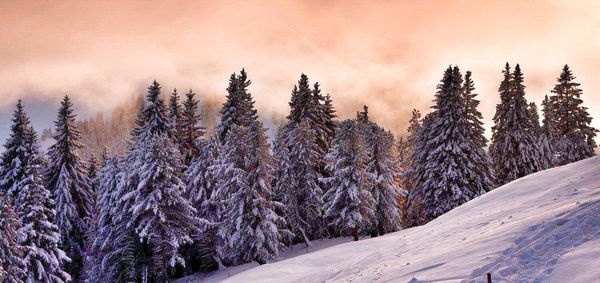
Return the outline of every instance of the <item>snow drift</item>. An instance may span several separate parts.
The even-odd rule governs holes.
[[[514,181],[467,203],[451,211],[426,225],[401,231],[381,237],[343,244],[274,263],[255,267],[227,278],[225,282],[366,282],[379,281],[402,282],[483,282],[487,272],[491,272],[495,282],[600,282],[600,157],[594,157],[576,163],[540,172]]]

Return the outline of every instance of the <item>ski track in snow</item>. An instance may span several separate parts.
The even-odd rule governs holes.
[[[494,282],[600,282],[600,156],[575,163],[537,173],[512,182],[465,204],[451,211],[426,225],[405,230],[380,237],[347,243],[296,256],[274,263],[261,266],[254,265],[230,277],[210,277],[210,281],[241,282],[474,282],[485,282],[486,272],[492,272]]]

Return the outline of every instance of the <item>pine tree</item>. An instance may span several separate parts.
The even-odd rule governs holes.
[[[0,192],[5,192],[11,204],[19,193],[16,188],[16,184],[24,177],[24,166],[30,153],[25,145],[31,142],[31,124],[20,99],[15,107],[12,122],[10,129],[10,135],[4,145],[5,150],[0,158]]]
[[[323,180],[331,186],[324,196],[324,216],[330,226],[334,227],[342,233],[353,236],[355,241],[359,241],[359,235],[372,226],[371,220],[375,217],[373,209],[375,201],[368,190],[371,185],[372,176],[367,172],[367,156],[363,139],[359,128],[354,121],[346,120],[341,123],[337,134],[332,143],[332,150],[327,156],[327,167],[334,175]]]
[[[395,160],[394,143],[394,135],[373,123],[369,123],[367,134],[365,138],[369,153],[369,158],[367,170],[373,177],[372,192],[375,203],[374,209],[375,213],[374,226],[370,235],[375,236],[397,231],[401,229],[402,217],[402,212],[399,204],[400,198],[405,196],[406,192],[398,187],[396,180],[399,169]]]
[[[135,273],[127,268],[133,268],[133,246],[138,241],[129,236],[134,234],[132,229],[127,229],[126,224],[128,221],[129,212],[123,210],[120,202],[122,194],[119,190],[124,174],[117,157],[111,156],[106,158],[105,164],[98,174],[99,184],[96,203],[96,209],[98,214],[96,226],[97,226],[93,244],[92,246],[101,260],[102,265],[94,266],[88,271],[88,275],[86,279],[96,278],[96,280],[88,280],[92,282],[125,281],[125,278],[118,276],[122,274]]]
[[[257,120],[257,113],[254,107],[254,102],[251,95],[248,91],[248,88],[251,82],[247,77],[246,71],[243,68],[239,76],[234,73],[230,76],[229,85],[227,89],[228,94],[221,110],[221,121],[217,128],[217,133],[220,141],[223,145],[225,143],[225,139],[231,127],[235,125],[248,127]]]
[[[359,122],[366,123],[370,121],[369,119],[368,112],[368,107],[365,105],[363,105],[363,111],[361,111],[357,112],[357,116],[356,120]]]
[[[38,152],[35,132],[31,131],[31,141],[25,145],[31,153],[25,164],[25,175],[18,183],[18,193],[15,203],[16,211],[22,225],[18,232],[19,236],[18,243],[25,248],[24,256],[26,275],[24,282],[66,282],[71,280],[71,276],[64,270],[64,265],[71,260],[61,248],[62,244],[58,226],[51,222],[57,216],[54,208],[54,202],[51,198],[51,194],[44,186],[41,171],[41,160]]]
[[[311,240],[320,238],[324,235],[322,213],[322,198],[323,192],[318,180],[323,177],[322,176],[315,165],[320,155],[315,147],[316,137],[308,122],[302,122],[298,125],[289,131],[287,137],[286,149],[281,149],[279,159],[281,172],[276,186],[277,190],[280,195],[281,200],[285,205],[285,210],[284,214],[291,231],[296,235],[297,241],[303,242],[309,245]]]
[[[177,145],[180,145],[182,142],[183,131],[182,126],[182,108],[179,102],[180,98],[176,88],[174,89],[169,98],[169,102],[168,117],[170,122],[173,129],[173,133],[172,134]]]
[[[552,91],[554,95],[550,97],[550,101],[554,115],[554,124],[558,132],[560,141],[559,142],[560,151],[559,164],[563,165],[569,163],[584,159],[595,155],[596,142],[594,140],[597,130],[590,125],[592,119],[583,103],[581,96],[583,92],[579,87],[580,83],[574,82],[575,78],[567,65],[565,65],[560,76],[557,80],[558,82]]]
[[[550,103],[548,96],[545,97],[542,104],[543,117],[538,144],[540,152],[542,169],[546,169],[551,168],[559,164],[559,144],[558,146],[559,138],[558,133],[554,125],[555,118],[554,117],[554,112]]]
[[[398,162],[402,172],[402,174],[400,177],[403,188],[409,191],[416,186],[410,183],[413,165],[412,161],[414,158],[414,148],[417,142],[416,139],[417,132],[421,126],[421,114],[419,110],[413,109],[411,114],[411,118],[409,121],[409,125],[407,129],[407,137],[402,146],[399,150],[404,153],[404,158]]]
[[[518,64],[512,75],[507,64],[504,72],[505,76],[499,90],[501,94],[501,104],[497,106],[497,110],[495,118],[495,125],[493,129],[492,143],[490,147],[490,154],[492,158],[496,175],[496,185],[502,185],[516,179],[538,171],[542,168],[540,162],[540,155],[537,145],[537,141],[532,134],[532,125],[530,113],[525,96],[523,81],[523,75]]]
[[[493,189],[495,174],[493,170],[492,160],[485,149],[488,141],[484,135],[485,131],[482,120],[483,116],[477,109],[480,102],[477,98],[471,72],[467,70],[462,88],[462,98],[465,109],[466,117],[468,125],[466,130],[467,134],[466,136],[473,149],[470,153],[469,158],[473,167],[474,175],[468,175],[471,184],[475,191],[489,191]]]
[[[486,192],[485,180],[480,179],[486,176],[480,172],[480,167],[471,161],[479,157],[476,153],[479,149],[478,140],[472,140],[472,124],[467,118],[466,112],[468,103],[464,100],[463,81],[462,76],[458,67],[449,67],[445,72],[436,95],[433,120],[429,129],[427,146],[428,154],[425,158],[426,162],[422,172],[423,181],[421,186],[416,188],[421,203],[423,215],[417,217],[419,221],[429,221],[462,204]]]
[[[218,161],[221,149],[218,139],[212,137],[206,140],[198,140],[199,155],[195,157],[185,173],[187,192],[187,197],[194,207],[198,212],[198,216],[213,223],[219,223],[222,219],[222,215],[226,212],[221,208],[223,207],[214,197],[217,187],[217,173],[214,167]],[[188,256],[189,260],[193,262],[199,260],[202,266],[210,267],[217,263],[216,242],[216,232],[219,225],[213,225],[205,231],[201,233],[195,233],[191,236],[194,241],[194,247]]]
[[[182,132],[180,150],[184,158],[184,164],[189,165],[193,158],[198,157],[200,148],[196,144],[198,140],[204,133],[204,128],[199,125],[201,119],[198,110],[198,102],[195,98],[195,94],[191,89],[186,95],[186,99],[183,104],[183,110],[181,120],[181,124]]]
[[[60,107],[57,120],[55,122],[56,129],[55,142],[49,149],[48,153],[49,159],[48,167],[45,172],[46,186],[52,192],[56,206],[56,217],[53,221],[59,228],[63,243],[63,248],[71,259],[71,263],[66,268],[75,280],[79,280],[82,264],[82,257],[85,251],[84,246],[84,241],[86,226],[86,218],[90,215],[92,208],[92,194],[84,163],[81,159],[78,152],[83,147],[80,141],[81,135],[75,123],[76,117],[69,97],[65,96]]]
[[[83,256],[83,263],[81,281],[88,282],[95,282],[94,280],[100,277],[100,272],[99,265],[101,265],[101,258],[98,250],[94,248],[93,243],[97,236],[98,230],[98,212],[99,210],[96,203],[98,198],[98,190],[99,184],[98,171],[100,170],[100,166],[94,154],[92,152],[87,164],[87,176],[90,181],[90,190],[92,194],[92,209],[86,219],[86,227],[84,243],[85,249]]]
[[[196,211],[184,196],[186,190],[185,185],[181,179],[183,170],[179,151],[169,136],[170,126],[165,106],[160,96],[160,86],[156,81],[148,88],[147,105],[143,112],[146,122],[140,130],[136,141],[133,162],[138,182],[131,193],[131,206],[129,210],[131,217],[129,226],[133,227],[143,247],[137,261],[142,263],[141,278],[153,278],[153,280],[166,280],[177,265],[185,266],[184,258],[179,254],[179,248],[183,245],[191,242],[190,235],[208,223],[196,217]]]
[[[283,205],[272,200],[271,180],[273,171],[273,159],[270,155],[268,145],[262,124],[259,122],[249,128],[239,128],[231,133],[240,133],[235,136],[242,139],[247,148],[242,151],[246,153],[244,167],[239,168],[242,179],[237,182],[237,190],[217,193],[229,195],[230,199],[224,222],[219,228],[219,236],[226,237],[229,250],[234,262],[241,263],[253,261],[263,264],[275,259],[283,245],[282,240],[290,232],[279,228],[285,226],[285,219],[274,212],[275,208]]]
[[[532,103],[529,103],[528,108],[529,113],[531,122],[531,129],[530,131],[535,140],[538,140],[540,134],[541,128],[540,124],[538,111],[537,106],[534,102],[530,102]]]
[[[509,127],[509,111],[512,101],[512,73],[509,65],[507,62],[502,72],[503,74],[503,79],[498,90],[500,94],[500,102],[496,107],[496,111],[493,119],[495,124],[492,128],[492,137],[489,150],[490,156],[492,159],[496,176],[496,185],[503,185],[516,177],[507,175],[508,172],[508,168],[514,165],[507,161],[505,155],[508,147],[507,138]]]
[[[96,157],[94,154],[91,154],[89,159],[87,163],[88,167],[87,168],[87,176],[90,181],[90,191],[92,195],[92,207],[94,207],[94,203],[96,198],[95,196],[97,191],[98,186],[98,182],[97,175],[100,168],[100,166]]]
[[[24,248],[17,241],[17,232],[21,225],[10,203],[10,201],[4,194],[0,192],[0,282],[13,283],[22,283],[26,273],[24,261],[23,262]]]
[[[323,123],[327,130],[327,143],[329,146],[325,152],[329,152],[329,147],[335,135],[337,127],[337,121],[335,121],[336,116],[337,117],[335,108],[334,107],[330,95],[326,94],[323,99],[322,110],[324,114],[324,123]]]
[[[435,116],[435,112],[430,112],[423,118],[421,123],[411,140],[411,150],[409,156],[409,161],[411,165],[403,175],[404,183],[408,191],[408,195],[405,202],[405,208],[406,212],[404,222],[404,227],[410,227],[428,222],[425,210],[426,208],[423,204],[424,199],[423,190],[417,189],[422,187],[427,177],[426,173],[427,159],[430,153],[431,148],[428,146],[428,142],[431,138],[432,127]]]

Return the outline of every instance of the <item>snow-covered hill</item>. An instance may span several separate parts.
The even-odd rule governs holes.
[[[486,272],[491,272],[495,282],[600,282],[600,157],[594,157],[580,162],[534,174],[510,183],[465,204],[424,226],[409,229],[377,238],[342,244],[275,263],[255,267],[227,278],[226,282],[369,282],[376,281],[399,282],[484,282]]]

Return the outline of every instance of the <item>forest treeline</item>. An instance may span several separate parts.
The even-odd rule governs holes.
[[[86,142],[106,146],[99,157],[83,158],[82,129],[89,128],[89,122],[77,122],[70,97],[65,96],[60,105],[52,136],[54,141],[46,153],[40,151],[37,135],[21,102],[15,106],[9,137],[0,159],[0,282],[163,282],[192,273],[252,262],[269,263],[286,247],[325,238],[350,236],[357,240],[364,236],[374,237],[426,223],[466,202],[513,180],[541,170],[577,161],[594,155],[596,130],[591,125],[591,118],[581,98],[582,91],[568,66],[564,67],[552,92],[541,103],[541,122],[536,104],[526,100],[522,72],[519,65],[512,68],[506,63],[498,91],[501,100],[496,108],[491,140],[486,139],[472,73],[451,65],[443,72],[430,112],[423,115],[414,109],[406,136],[397,138],[370,118],[367,105],[352,119],[338,120],[330,95],[322,93],[319,83],[311,84],[303,73],[291,93],[289,114],[272,139],[268,137],[249,89],[252,84],[245,70],[230,75],[225,103],[214,117],[218,122],[213,134],[208,134],[199,111],[199,102],[194,91],[165,94],[156,80],[148,87],[146,95],[111,118],[118,122],[101,131],[105,138]]]

